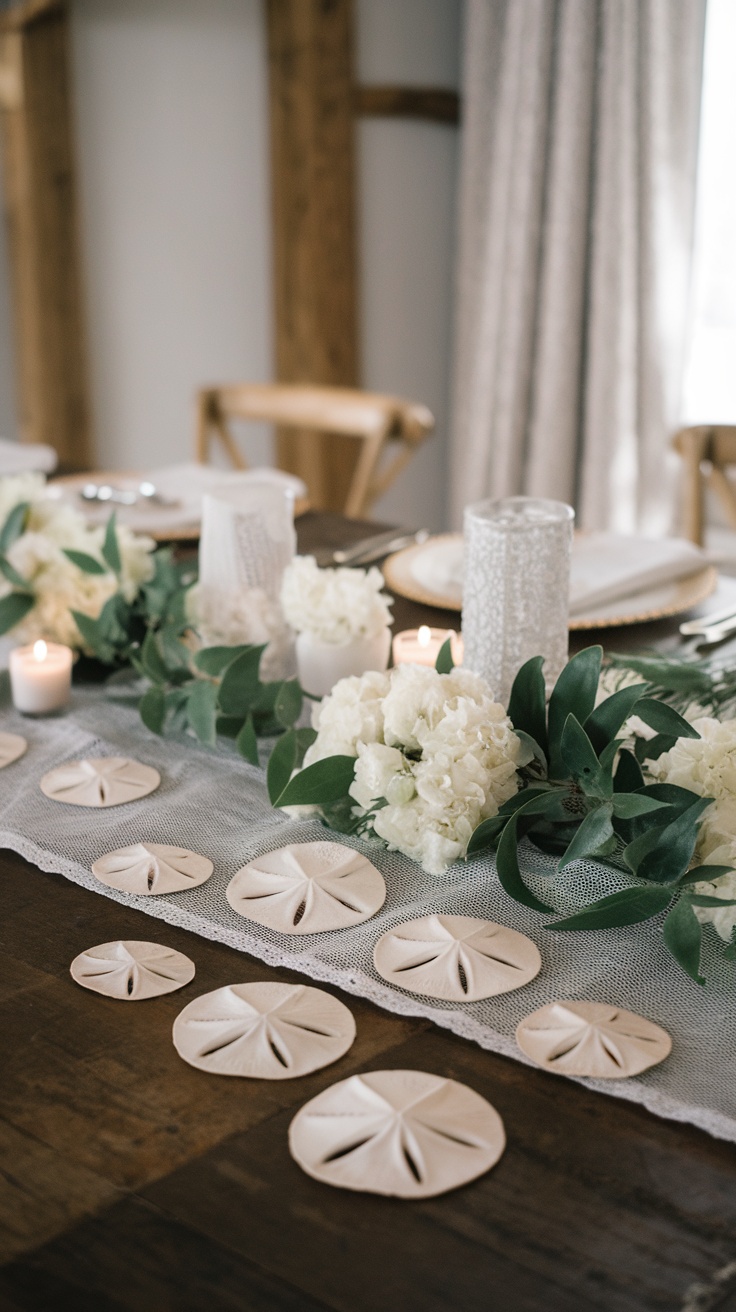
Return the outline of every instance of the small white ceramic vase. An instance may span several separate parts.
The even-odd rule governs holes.
[[[296,646],[298,677],[303,689],[315,696],[323,697],[328,695],[339,680],[349,676],[359,676],[368,671],[383,671],[387,668],[390,650],[391,637],[390,628],[386,625],[377,635],[356,638],[345,644],[323,643],[306,631],[297,635]]]

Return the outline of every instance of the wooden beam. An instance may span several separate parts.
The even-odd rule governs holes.
[[[278,381],[355,386],[358,382],[357,260],[352,52],[352,0],[267,0],[270,83],[271,148],[274,246],[276,365]],[[285,433],[278,436],[279,465],[305,477],[313,506],[335,509],[343,505],[355,466],[355,443],[335,436]]]
[[[62,465],[71,469],[89,466],[91,458],[89,417],[83,339],[83,314],[78,249],[74,151],[72,139],[67,11],[61,0],[29,0],[4,14],[0,20],[0,125],[3,140],[5,197],[12,275],[21,436],[24,440],[43,442],[55,447]]]
[[[355,114],[365,117],[397,117],[419,119],[455,125],[460,123],[460,98],[455,91],[440,88],[426,87],[376,86],[358,86],[354,93]]]

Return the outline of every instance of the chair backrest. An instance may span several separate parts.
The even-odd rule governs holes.
[[[418,446],[434,427],[434,418],[426,406],[392,396],[345,388],[292,384],[243,384],[204,388],[198,393],[197,410],[196,458],[207,463],[212,438],[219,440],[236,468],[247,468],[246,462],[229,426],[229,420],[240,419],[272,422],[280,427],[310,433],[334,434],[361,440],[362,444],[343,506],[344,513],[352,517],[366,516],[377,498],[383,494],[408,462]],[[396,448],[393,458],[379,470],[385,449],[389,443]]]
[[[727,466],[736,464],[736,426],[724,425],[702,425],[684,428],[674,436],[673,445],[683,459],[684,472],[683,495],[683,529],[688,538],[699,545],[703,544],[705,521],[705,489],[710,486],[718,498],[730,526],[736,529],[736,491],[727,473]]]

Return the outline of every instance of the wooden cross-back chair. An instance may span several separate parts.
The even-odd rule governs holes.
[[[705,522],[705,494],[708,487],[715,493],[731,528],[736,529],[736,488],[728,477],[727,468],[736,465],[736,425],[701,425],[684,428],[674,436],[673,446],[683,459],[683,529],[686,536],[698,545],[703,545]]]
[[[388,488],[407,464],[419,445],[434,427],[434,418],[426,406],[392,396],[346,388],[292,384],[243,384],[206,388],[199,391],[197,401],[196,457],[201,463],[208,463],[212,440],[219,441],[236,469],[247,469],[247,463],[230,427],[231,420],[268,421],[283,428],[308,433],[332,434],[360,440],[361,445],[342,508],[345,515],[358,518],[368,515],[374,503]],[[387,462],[383,459],[390,448],[392,453]]]

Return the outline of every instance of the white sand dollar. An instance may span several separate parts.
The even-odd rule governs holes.
[[[530,1014],[519,1025],[516,1032],[517,1043],[524,1053],[545,1069],[565,1075],[615,1079],[631,1077],[664,1060],[670,1052],[672,1044],[669,1034],[659,1026],[635,1013],[607,1004],[584,1001],[559,1001],[547,1005]]]
[[[306,934],[340,929],[358,924],[374,915],[384,903],[386,895],[385,883],[379,871],[360,853],[344,845],[327,841],[291,845],[266,854],[250,862],[237,872],[227,888],[226,897],[235,911],[259,924],[286,934]]]
[[[192,851],[175,846],[141,842],[111,852],[98,859],[91,867],[93,875],[105,885],[126,892],[143,896],[152,896],[182,891],[202,884],[212,875],[213,861]]]
[[[353,1015],[344,1004],[325,991],[304,985],[262,982],[223,987],[195,999],[184,1008],[173,1025],[173,1042],[180,1056],[190,1064],[210,1073],[266,1079],[288,1079],[307,1074],[335,1061],[347,1051],[354,1041],[356,1029]]]
[[[522,987],[537,975],[541,966],[540,953],[532,940],[520,933],[485,919],[453,915],[434,914],[409,921],[392,928],[379,939],[374,948],[374,964],[379,975],[391,983],[410,992],[448,1001],[472,1002]]]
[[[74,761],[55,768],[43,776],[40,786],[45,795],[56,801],[87,807],[109,807],[140,799],[153,792],[160,784],[160,775],[155,769],[125,757],[106,757]]]
[[[27,740],[20,735],[6,732],[0,732],[0,770],[11,764],[22,756],[27,749]]]
[[[389,1070],[356,1075],[335,1084],[316,1096],[298,1112],[289,1129],[290,1153],[306,1173],[332,1186],[406,1198],[424,1198],[447,1192],[485,1173],[498,1161],[506,1145],[502,1118],[486,1100],[462,1083],[425,1072],[410,1070]]]
[[[120,940],[93,947],[78,955],[71,964],[70,973],[78,984],[97,993],[123,1000],[142,1000],[172,992],[188,984],[195,975],[195,964],[182,953],[153,942],[130,940]]]

